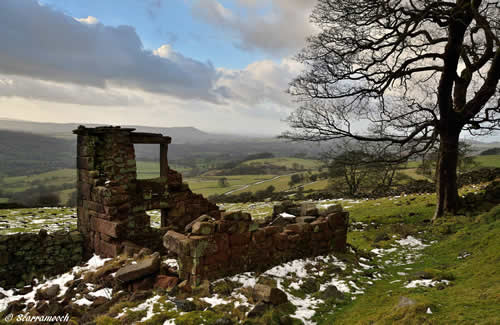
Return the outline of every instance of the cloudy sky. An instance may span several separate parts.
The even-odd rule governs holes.
[[[278,134],[287,127],[284,120],[296,105],[285,92],[288,84],[302,69],[292,58],[305,44],[305,38],[315,31],[308,18],[314,4],[313,0],[122,0],[118,1],[88,0],[0,0],[0,117],[39,121],[118,124],[140,124],[154,126],[194,126],[206,131],[231,133],[262,134]]]

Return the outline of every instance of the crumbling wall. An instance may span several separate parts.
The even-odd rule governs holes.
[[[197,285],[201,279],[214,279],[249,271],[262,271],[284,262],[299,258],[317,256],[331,251],[342,252],[346,250],[346,244],[348,220],[348,213],[343,211],[339,205],[329,211],[326,215],[306,216],[295,218],[297,222],[280,226],[259,225],[252,220],[250,214],[238,212],[224,213],[219,220],[212,219],[207,216],[202,216],[185,230],[189,233],[185,234],[169,230],[164,237],[164,246],[171,252],[176,253],[179,266],[179,277]]]
[[[30,284],[34,278],[40,279],[44,276],[50,276],[63,273],[82,261],[83,253],[83,240],[81,234],[76,231],[72,232],[60,231],[49,234],[43,230],[38,233],[22,233],[6,235],[0,235],[0,287],[7,288],[15,287],[20,288]]]
[[[174,228],[183,227],[202,214],[207,213],[217,217],[218,207],[210,203],[200,195],[193,194],[187,185],[182,183],[182,176],[168,167],[167,152],[171,139],[160,134],[137,133],[132,129],[116,127],[106,127],[90,128],[80,127],[73,132],[78,135],[77,143],[78,197],[77,203],[78,229],[83,234],[87,254],[94,252],[102,256],[113,257],[121,253],[124,245],[131,243],[141,246],[151,247],[158,246],[164,232],[153,231],[150,225],[150,218],[146,211],[153,209],[161,209],[162,221],[160,226]],[[139,143],[160,144],[160,177],[146,180],[138,180],[137,176],[134,145]]]

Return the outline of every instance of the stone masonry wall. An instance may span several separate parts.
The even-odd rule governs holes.
[[[161,244],[161,236],[150,227],[150,218],[146,211],[153,209],[161,209],[162,219],[161,226],[173,229],[182,228],[194,219],[205,213],[217,216],[219,212],[217,206],[210,203],[200,195],[193,194],[187,185],[182,183],[182,175],[168,168],[167,155],[168,145],[171,139],[160,134],[137,133],[132,129],[116,127],[108,127],[86,128],[82,126],[73,132],[78,135],[77,141],[78,199],[77,203],[78,229],[84,237],[86,255],[95,252],[101,256],[112,257],[117,256],[128,242],[141,246],[158,246],[154,241]],[[138,180],[137,176],[134,145],[139,143],[158,144],[161,154],[160,167],[160,177],[146,180]]]
[[[339,205],[338,211],[333,211],[324,216],[296,218],[301,222],[279,226],[260,226],[252,220],[249,214],[240,212],[224,213],[218,221],[203,216],[187,229],[191,233],[183,234],[173,231],[168,231],[164,237],[164,246],[171,252],[177,254],[180,278],[187,280],[192,284],[196,285],[203,279],[215,279],[247,271],[264,271],[270,267],[293,259],[316,256],[331,251],[343,252],[346,248],[346,243],[348,220],[348,212],[343,212]]]
[[[23,233],[7,235],[0,235],[0,287],[7,288],[15,287],[20,288],[31,283],[34,278],[39,278],[46,277],[66,272],[72,267],[78,264],[82,261],[83,251],[83,238],[80,233],[76,231],[70,233],[63,231],[59,231],[48,235],[44,230],[39,233]]]

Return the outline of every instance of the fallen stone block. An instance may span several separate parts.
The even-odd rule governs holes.
[[[123,267],[118,270],[115,275],[115,279],[121,282],[129,282],[155,273],[159,271],[160,267],[160,258],[159,253],[151,256],[147,257],[140,261],[135,264],[130,264]]]

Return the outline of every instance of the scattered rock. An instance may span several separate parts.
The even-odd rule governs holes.
[[[151,291],[136,291],[130,296],[129,301],[133,302],[136,301],[143,301],[151,297],[152,293]]]
[[[155,281],[156,280],[152,277],[146,277],[146,278],[136,281],[131,284],[132,288],[132,291],[151,290],[153,288]]]
[[[230,318],[224,317],[222,318],[220,318],[216,320],[215,325],[232,325],[234,324],[232,320]]]
[[[207,280],[202,280],[200,284],[198,286],[192,287],[192,293],[194,296],[201,297],[205,297],[210,296],[210,282]]]
[[[313,278],[307,278],[307,279],[303,281],[302,285],[300,287],[301,290],[307,294],[311,294],[316,292],[319,291],[320,287],[320,284]]]
[[[178,286],[179,290],[190,293],[192,290],[192,289],[188,281],[186,280],[182,281]]]
[[[184,232],[186,233],[191,232],[191,230],[194,224],[198,222],[200,222],[213,221],[214,219],[208,215],[204,214],[205,215],[202,215],[191,222],[184,228]]]
[[[182,299],[176,299],[178,300],[174,300],[174,303],[179,310],[183,312],[190,312],[196,310],[196,306],[194,302],[188,300]]]
[[[269,305],[263,302],[259,302],[254,306],[252,310],[251,309],[247,315],[248,318],[257,318],[261,316],[268,310],[269,306]]]
[[[100,306],[108,302],[109,300],[106,298],[101,296],[96,298],[95,298],[91,306],[93,308]]]
[[[179,278],[171,276],[163,275],[158,275],[155,282],[153,287],[156,288],[161,288],[170,291],[176,286],[179,281]]]
[[[215,224],[210,222],[197,222],[193,224],[192,229],[192,234],[201,235],[208,235],[214,233],[215,229]]]
[[[123,283],[132,281],[158,272],[160,268],[160,258],[159,254],[147,257],[142,260],[137,262],[137,264],[130,264],[123,267],[118,270],[115,275],[116,280]]]
[[[326,287],[325,290],[320,293],[321,298],[325,300],[328,299],[335,299],[335,301],[340,302],[344,300],[345,296],[341,291],[339,291],[337,287],[333,285],[330,285]]]
[[[376,236],[374,241],[377,242],[390,240],[390,236],[387,233],[383,232],[382,233],[378,233]]]
[[[412,306],[417,304],[418,303],[414,300],[410,298],[403,296],[401,297],[400,297],[399,301],[396,307],[397,308],[402,308]]]
[[[58,284],[55,284],[47,288],[42,289],[38,289],[34,297],[38,300],[49,300],[53,298],[57,297],[60,291],[60,288]]]
[[[280,289],[271,287],[267,285],[260,284],[256,284],[253,289],[252,298],[253,296],[254,301],[262,301],[270,303],[274,305],[278,305],[284,303],[288,301],[287,295]]]

